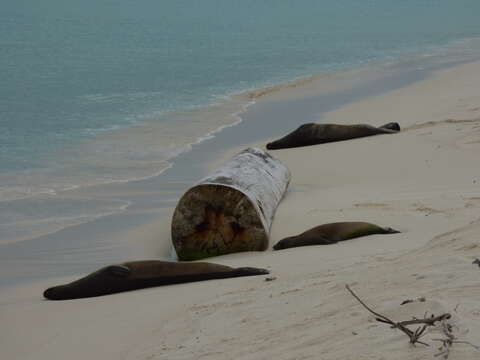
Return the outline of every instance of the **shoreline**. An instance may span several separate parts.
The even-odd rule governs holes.
[[[85,184],[56,184],[52,187],[48,184],[34,185],[41,187],[32,195],[16,195],[10,198],[6,197],[0,201],[13,201],[33,198],[41,196],[60,195],[79,188],[86,188],[119,183],[137,182],[159,176],[171,167],[179,155],[192,151],[192,147],[207,141],[217,134],[221,133],[224,128],[232,127],[243,121],[239,115],[244,113],[260,99],[279,93],[288,93],[289,89],[302,88],[316,82],[331,79],[333,83],[344,77],[351,78],[356,77],[360,73],[369,73],[370,78],[375,69],[388,68],[392,71],[409,63],[417,64],[421,68],[427,63],[426,68],[427,72],[436,66],[443,67],[448,67],[456,63],[471,62],[480,57],[480,50],[475,47],[480,43],[480,39],[475,37],[452,41],[441,45],[432,45],[420,51],[409,50],[392,59],[362,64],[351,65],[341,69],[302,75],[256,88],[214,95],[211,96],[220,100],[190,108],[180,109],[158,115],[167,118],[190,117],[198,112],[200,118],[214,109],[218,110],[222,117],[234,118],[233,122],[225,122],[202,133],[197,135],[188,142],[170,152],[166,150],[167,156],[155,161],[162,163],[162,168],[151,166],[146,175],[118,178],[120,179],[100,180]],[[98,142],[102,142],[111,137],[116,141],[123,142],[127,136],[136,136],[135,130],[142,132],[161,132],[163,123],[157,123],[144,119],[129,125],[100,130],[95,137],[83,140],[67,151],[87,151]],[[227,109],[230,106],[239,107],[231,112]],[[26,191],[18,189],[11,189],[12,193]],[[410,79],[406,84],[417,80]],[[354,84],[348,84],[343,90]],[[471,44],[466,48],[465,43]]]
[[[189,186],[204,176],[226,156],[211,154],[225,153],[231,155],[253,143],[280,135],[305,122],[322,120],[322,114],[353,102],[404,87],[425,79],[439,69],[454,67],[458,62],[451,63],[445,62],[425,64],[418,70],[418,63],[368,66],[348,72],[303,79],[298,82],[281,84],[276,91],[268,91],[245,111],[236,116],[242,117],[235,126],[228,126],[208,140],[193,145],[193,150],[179,154],[172,166],[160,175],[133,182],[107,184],[69,190],[61,195],[66,199],[99,199],[130,204],[124,211],[76,225],[68,226],[60,230],[17,242],[3,244],[0,260],[10,268],[12,258],[15,267],[19,269],[18,274],[24,274],[22,266],[32,266],[36,262],[43,270],[31,277],[23,275],[13,281],[7,276],[0,277],[0,287],[2,287],[54,277],[60,272],[67,276],[91,271],[107,263],[113,263],[136,258],[152,258],[171,259],[169,233],[162,224],[168,222],[176,201]],[[128,239],[129,234],[141,231],[142,226],[149,228],[162,228],[161,233],[165,239],[156,243],[151,235],[144,235],[136,244]],[[77,258],[72,250],[82,248],[85,254],[83,259]],[[61,258],[74,260],[77,265],[69,268]],[[275,130],[270,125],[264,118],[275,119]],[[55,255],[51,255],[39,249],[55,249]],[[95,253],[103,248],[109,249],[107,254],[102,250],[102,257]],[[32,261],[32,255],[39,258]],[[159,213],[166,214],[159,217]]]
[[[276,280],[265,282],[263,277],[230,279],[161,287],[95,298],[60,302],[41,300],[41,290],[61,280],[52,279],[3,290],[0,308],[4,322],[10,325],[0,331],[0,344],[6,356],[39,359],[101,357],[105,359],[225,359],[225,354],[234,359],[348,359],[433,359],[437,350],[433,339],[441,337],[441,331],[429,330],[424,339],[431,347],[411,347],[403,334],[375,321],[344,289],[349,284],[374,309],[399,321],[430,314],[452,313],[456,337],[480,345],[478,269],[471,261],[479,255],[478,232],[480,228],[480,176],[478,164],[480,141],[480,64],[479,60],[466,64],[410,74],[420,80],[385,90],[388,85],[409,83],[405,72],[337,94],[336,101],[326,95],[305,97],[311,88],[297,88],[265,97],[246,113],[244,121],[203,144],[189,154],[188,170],[178,166],[165,173],[161,184],[154,179],[139,182],[136,190],[124,185],[108,186],[108,196],[126,196],[127,189],[136,201],[128,211],[140,218],[151,216],[150,226],[127,224],[114,234],[115,241],[132,242],[130,247],[146,254],[159,247],[158,236],[168,234],[167,217],[160,221],[155,210],[162,202],[154,197],[167,195],[164,210],[167,216],[177,197],[200,174],[238,149],[254,144],[264,146],[265,135],[274,126],[278,135],[294,127],[291,112],[298,114],[294,121],[305,122],[321,114],[321,121],[339,123],[365,122],[375,125],[397,121],[403,129],[400,133],[300,148],[271,151],[272,155],[284,162],[293,173],[290,188],[277,210],[271,231],[270,247],[280,239],[322,223],[337,221],[367,221],[400,229],[400,234],[370,236],[327,246],[314,246],[256,253],[237,253],[206,260],[233,266],[267,267]],[[89,259],[92,270],[99,267],[97,262],[112,263],[111,251],[117,248],[111,238],[93,249],[76,249]],[[468,345],[454,344],[455,359],[467,359],[478,357],[478,352]],[[100,237],[108,222],[88,230],[91,236]],[[426,301],[399,306],[404,299],[424,296]],[[245,134],[257,129],[258,140],[247,143]],[[75,229],[56,235],[59,242],[66,234],[75,237]],[[153,247],[137,250],[148,237]],[[99,187],[93,195],[106,196],[106,187]],[[45,252],[45,244],[53,245],[47,240],[38,244]],[[80,263],[57,266],[57,271]],[[73,252],[70,260],[78,259],[79,254]],[[262,118],[266,119],[264,126],[255,121]],[[77,233],[88,228],[79,226]],[[70,279],[75,275],[62,273]]]

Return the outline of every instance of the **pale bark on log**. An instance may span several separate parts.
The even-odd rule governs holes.
[[[187,191],[180,200],[175,210],[172,220],[172,241],[179,260],[196,260],[208,257],[243,251],[261,251],[267,249],[270,229],[276,209],[288,186],[290,179],[290,172],[282,163],[262,150],[255,148],[250,148],[243,151],[228,161],[211,175],[203,179]]]

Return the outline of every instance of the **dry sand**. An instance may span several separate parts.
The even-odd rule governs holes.
[[[273,252],[235,254],[210,260],[230,265],[268,267],[274,280],[265,282],[265,276],[220,280],[156,288],[90,299],[56,302],[41,300],[42,289],[57,283],[50,281],[3,291],[0,301],[0,346],[2,359],[169,359],[369,359],[434,359],[440,343],[433,340],[444,337],[438,329],[430,328],[422,339],[432,346],[411,346],[403,333],[377,321],[344,288],[348,283],[363,300],[377,311],[397,321],[433,314],[452,313],[453,334],[460,340],[480,345],[480,267],[471,263],[480,253],[480,62],[440,71],[428,79],[383,95],[371,97],[327,114],[326,122],[382,124],[397,120],[404,130],[400,133],[295,149],[281,150],[271,153],[286,163],[293,175],[290,189],[278,209],[272,229],[271,243],[319,224],[334,221],[368,221],[402,230],[402,234],[370,236],[327,246],[313,246]],[[480,351],[465,343],[454,343],[449,359],[480,359]],[[290,91],[294,97],[299,88],[287,88],[280,94],[268,94],[263,101],[278,101]],[[143,228],[143,232],[166,231],[168,224]],[[426,301],[400,305],[403,300],[425,297]]]

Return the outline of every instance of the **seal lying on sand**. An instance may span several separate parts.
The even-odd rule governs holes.
[[[349,125],[323,124],[310,123],[302,125],[294,131],[280,139],[267,144],[266,148],[270,150],[298,147],[318,144],[345,140],[381,134],[392,134],[400,131],[400,127],[398,123],[389,123],[377,128],[366,124]]]
[[[127,262],[122,264],[107,266],[80,279],[67,284],[48,288],[43,294],[45,298],[52,300],[62,300],[92,297],[150,287],[173,284],[216,279],[269,274],[268,270],[248,267],[234,268],[228,266],[204,262],[192,263],[173,262],[150,260],[148,261],[141,261]]]
[[[279,250],[294,247],[313,245],[323,245],[332,244],[341,241],[363,236],[375,234],[386,234],[398,233],[400,232],[388,227],[381,227],[377,225],[365,222],[335,222],[321,225],[308,230],[299,235],[285,238],[279,241],[273,248],[275,250]]]

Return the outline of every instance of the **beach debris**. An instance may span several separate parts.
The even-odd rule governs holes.
[[[265,278],[265,280],[266,282],[273,281],[277,279],[277,277],[273,276],[274,277],[269,277]]]
[[[455,337],[452,332],[452,327],[451,325],[446,323],[442,323],[442,329],[445,336],[445,338],[441,339],[432,339],[435,341],[440,341],[442,344],[439,349],[439,353],[435,354],[435,358],[436,357],[442,356],[443,359],[448,359],[450,353],[450,349],[453,344],[453,341],[455,341]]]
[[[376,317],[375,319],[380,322],[390,324],[391,328],[395,328],[400,330],[404,333],[410,338],[409,343],[413,345],[417,343],[427,346],[430,345],[420,340],[420,338],[424,335],[426,330],[428,326],[434,326],[436,322],[442,321],[451,318],[451,316],[448,312],[439,316],[434,316],[433,314],[429,317],[421,319],[414,318],[411,320],[396,322],[385,316],[376,312],[366,305],[353,291],[347,284],[346,288],[357,301],[365,308]],[[418,327],[414,330],[410,329],[406,326],[418,324],[423,325]]]
[[[457,340],[453,333],[453,325],[447,322],[442,321],[441,326],[442,331],[445,337],[441,339],[433,339],[433,341],[438,341],[442,343],[437,354],[433,355],[436,357],[442,356],[442,359],[448,359],[450,354],[450,350],[453,344],[465,344],[469,345],[475,349],[475,350],[480,351],[480,346],[475,345],[467,341]]]
[[[277,207],[287,189],[290,179],[290,172],[287,167],[278,160],[259,148],[248,148],[227,161],[221,167],[189,189],[182,197],[178,203],[173,215],[171,229],[171,235],[173,244],[179,259],[184,261],[197,260],[209,257],[244,251],[262,251],[268,248],[270,227]]]
[[[480,259],[476,258],[472,263],[473,264],[477,264],[480,268]]]
[[[413,345],[417,343],[427,346],[431,346],[429,344],[419,340],[422,336],[426,334],[426,328],[431,327],[440,328],[445,337],[440,339],[431,339],[434,341],[438,341],[442,343],[438,350],[440,351],[433,356],[437,357],[442,356],[442,359],[448,359],[452,345],[455,344],[466,344],[472,346],[476,351],[480,351],[480,346],[473,344],[468,341],[458,340],[453,333],[454,326],[450,322],[452,317],[448,312],[438,316],[424,314],[424,318],[418,319],[415,317],[411,320],[396,322],[385,316],[373,310],[358,297],[347,284],[346,288],[355,299],[366,309],[375,316],[376,321],[377,321],[391,325],[391,328],[398,329],[407,335],[410,339],[409,343]],[[410,329],[406,326],[419,324],[422,325],[413,330]]]
[[[416,299],[407,299],[403,301],[400,305],[404,305],[409,303],[418,302],[425,302],[426,300],[426,298],[424,297],[419,297]]]

